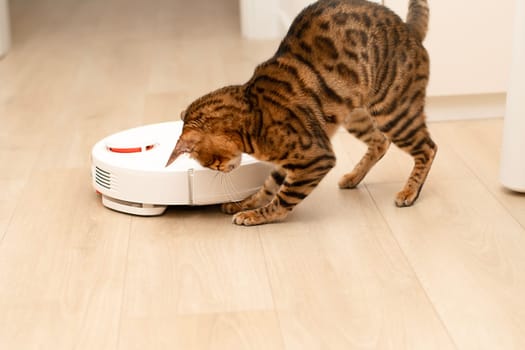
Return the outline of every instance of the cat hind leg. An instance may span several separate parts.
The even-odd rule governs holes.
[[[409,137],[402,138],[395,138],[393,141],[398,147],[411,155],[414,160],[414,166],[410,175],[403,189],[397,195],[395,201],[396,206],[401,207],[410,207],[418,198],[425,182],[437,152],[437,146],[432,140],[425,124],[421,125],[412,131],[408,131]],[[419,130],[415,134],[414,130]]]

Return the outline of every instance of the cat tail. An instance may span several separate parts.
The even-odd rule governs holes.
[[[406,22],[409,28],[410,28],[414,31],[422,42],[425,38],[428,30],[429,16],[429,8],[427,0],[410,0],[409,5],[409,9]]]

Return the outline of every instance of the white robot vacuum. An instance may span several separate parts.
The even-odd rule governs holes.
[[[170,167],[164,167],[182,131],[183,121],[177,121],[150,125],[127,130],[111,135],[98,142],[92,149],[92,182],[95,189],[101,195],[103,205],[117,211],[142,216],[151,216],[162,215],[169,205],[187,205],[191,206],[215,204],[241,200],[255,192],[261,187],[273,168],[270,164],[259,161],[248,155],[243,154],[240,167],[227,174],[205,168],[187,155],[180,156]]]

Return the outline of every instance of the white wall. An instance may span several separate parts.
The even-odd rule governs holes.
[[[303,0],[281,0],[279,6],[280,6],[279,10],[281,11],[281,17],[284,26],[289,27],[289,26],[297,14],[304,8],[315,1]]]
[[[316,0],[240,0],[241,18],[241,27],[242,35],[249,39],[278,39],[283,37],[287,31],[296,15],[304,8]]]
[[[242,35],[246,38],[251,39],[276,39],[282,37],[283,30],[279,15],[279,6],[280,0],[240,0],[241,28]]]
[[[430,1],[430,19],[429,30],[425,43],[431,59],[431,79],[428,91],[431,96],[441,96],[467,94],[489,94],[506,92],[510,68],[513,25],[514,1],[472,0],[441,0],[439,1]],[[408,0],[386,0],[385,3],[403,18],[406,18]]]

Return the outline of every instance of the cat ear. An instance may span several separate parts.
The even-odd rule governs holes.
[[[186,110],[183,110],[181,113],[180,118],[183,122],[184,121],[186,116]]]
[[[179,156],[185,153],[189,153],[191,150],[190,146],[187,141],[180,139],[179,139],[168,160],[165,166],[166,167],[167,167],[173,163]]]

